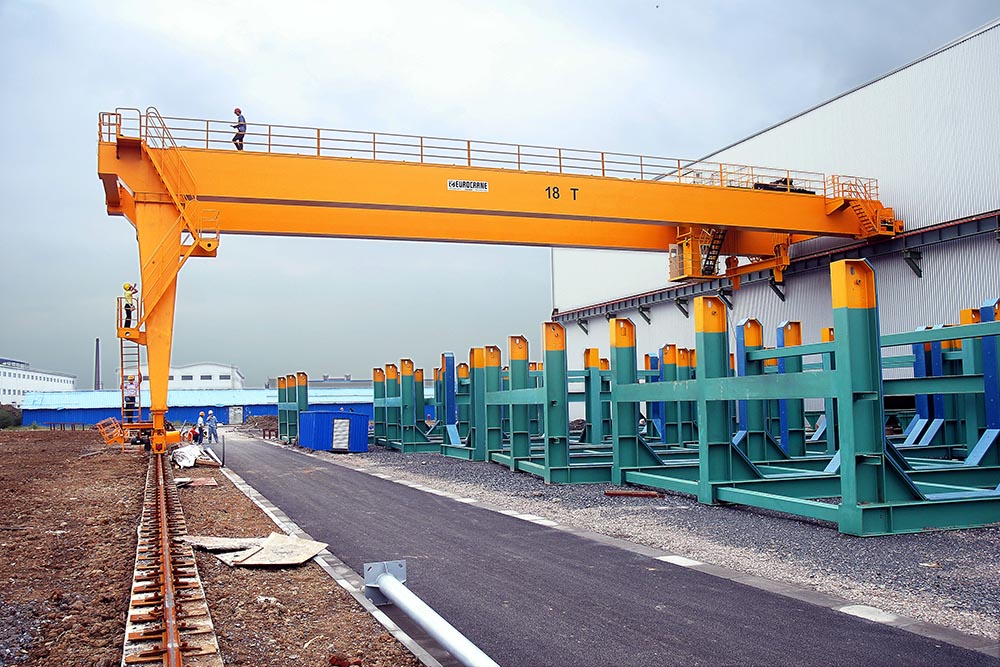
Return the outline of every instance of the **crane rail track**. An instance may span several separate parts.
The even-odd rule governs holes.
[[[123,654],[123,665],[140,665],[159,664],[169,667],[222,667],[222,658],[191,546],[180,539],[186,532],[186,524],[167,454],[153,454],[150,458],[146,481]]]

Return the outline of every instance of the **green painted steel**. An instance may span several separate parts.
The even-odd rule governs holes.
[[[288,433],[287,410],[286,406],[287,400],[287,390],[285,384],[285,378],[281,377],[278,383],[278,436],[280,440],[287,441],[288,437]]]
[[[386,411],[385,446],[397,448],[402,439],[402,429],[401,390],[398,367],[394,364],[385,364],[385,399]]]
[[[567,369],[565,330],[553,322],[543,324],[544,363],[533,371],[524,338],[509,348],[510,370],[501,372],[498,348],[478,348],[459,383],[457,404],[468,429],[463,447],[442,447],[442,452],[475,460],[491,460],[555,483],[613,482],[695,494],[701,503],[747,505],[831,522],[843,533],[862,536],[981,526],[1000,521],[1000,365],[995,304],[981,322],[957,326],[880,336],[874,272],[866,261],[846,260],[831,265],[834,328],[822,331],[822,343],[802,345],[801,324],[785,321],[778,330],[778,349],[763,349],[761,323],[749,318],[736,330],[735,374],[731,371],[729,315],[721,298],[708,296],[695,299],[695,350],[665,345],[643,371],[638,368],[634,324],[628,319],[611,319],[610,369],[603,369],[595,348],[586,352],[583,371]],[[927,397],[928,410],[919,409],[905,446],[898,448],[886,439],[884,397]],[[914,354],[885,358],[893,368],[924,364],[928,372],[907,379],[883,378],[883,349],[891,345],[915,345]],[[805,399],[820,399],[825,421],[807,441]],[[570,402],[581,402],[586,425],[578,440],[569,440]],[[407,409],[409,392],[394,402],[387,387],[385,400],[376,396],[376,407]],[[654,414],[660,428],[640,431],[641,405]],[[734,427],[734,403],[743,401]]]
[[[373,434],[372,438],[373,444],[384,445],[386,436],[386,409],[385,405],[386,391],[384,370],[376,367],[373,371]]]

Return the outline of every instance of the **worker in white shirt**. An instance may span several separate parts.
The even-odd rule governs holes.
[[[136,404],[139,392],[139,386],[134,375],[129,375],[123,385],[123,393],[125,404],[124,418],[127,423],[138,421],[136,411]]]

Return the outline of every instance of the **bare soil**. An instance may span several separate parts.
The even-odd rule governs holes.
[[[95,432],[0,431],[0,667],[27,665],[71,667],[110,667],[120,664],[147,456],[138,451],[105,447]],[[408,667],[420,664],[314,562],[293,568],[229,568],[208,553],[198,552],[197,561],[226,665]],[[218,470],[196,468],[177,475],[214,477],[220,486],[180,489],[189,533],[224,536],[263,536],[276,529],[273,523]]]

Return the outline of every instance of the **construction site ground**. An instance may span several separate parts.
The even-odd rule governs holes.
[[[136,544],[136,535],[148,456],[132,448],[126,453],[104,446],[96,432],[0,430],[0,667],[27,665],[42,667],[112,667],[120,664]],[[196,556],[225,665],[409,667],[420,663],[314,562],[287,568],[231,568],[201,550]],[[181,497],[190,534],[229,536],[265,536],[277,527],[217,469],[194,468],[177,475],[216,478],[218,486],[181,488]]]

